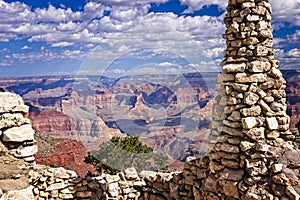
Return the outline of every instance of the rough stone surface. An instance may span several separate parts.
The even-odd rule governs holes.
[[[3,132],[3,141],[8,142],[20,142],[29,141],[33,141],[34,137],[34,131],[31,126],[30,124],[26,124],[18,127],[13,127],[8,129]]]

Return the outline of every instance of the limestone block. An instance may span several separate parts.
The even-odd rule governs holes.
[[[227,168],[225,168],[220,175],[220,179],[224,180],[237,181],[235,182],[242,180],[244,172],[244,170],[235,170]]]
[[[300,199],[300,194],[298,194],[294,188],[295,187],[289,186],[286,187],[286,192],[290,199],[295,200],[296,200]]]
[[[14,154],[15,157],[20,158],[28,157],[32,156],[38,152],[38,148],[37,145],[33,145],[31,146],[27,146],[23,148],[24,147],[19,147]]]
[[[253,2],[243,2],[242,5],[243,10],[245,8],[246,8],[253,7],[251,8],[255,7],[255,3]]]
[[[9,191],[1,197],[1,200],[3,199],[4,200],[33,200],[34,198],[33,190],[33,186],[29,186],[28,188],[20,190],[11,190]]]
[[[30,120],[28,118],[24,118],[22,114],[20,113],[5,113],[0,116],[0,129],[5,128],[9,128],[15,126],[20,126],[24,124],[30,124]]]
[[[144,181],[136,181],[132,184],[136,187],[141,187],[146,186],[146,182]]]
[[[275,80],[268,78],[268,80],[260,85],[260,88],[264,90],[269,89],[273,87],[274,87],[275,83]]]
[[[55,168],[54,171],[54,175],[56,178],[65,179],[69,179],[71,177],[70,172],[70,171],[60,167],[61,168]]]
[[[229,120],[234,121],[236,122],[241,120],[241,115],[239,111],[233,111],[232,113],[228,118]]]
[[[119,181],[120,179],[121,178],[117,175],[113,175],[105,174],[105,178],[108,184]]]
[[[133,168],[128,168],[124,170],[126,179],[130,180],[135,179],[139,178],[138,177],[138,174],[135,168],[131,167]]]
[[[283,185],[287,185],[285,186],[291,185],[289,186],[297,185],[298,183],[297,181],[292,178],[288,178],[285,173],[279,173],[281,174],[277,174],[272,177],[272,181],[273,181],[278,184]]]
[[[88,199],[92,198],[92,192],[90,191],[81,191],[76,193],[76,197],[81,198],[90,198]]]
[[[52,198],[57,198],[59,195],[59,191],[57,190],[52,190],[50,194]]]
[[[235,77],[236,78],[236,82],[239,83],[259,83],[266,82],[267,80],[267,75],[262,73],[254,74],[241,73],[237,73]]]
[[[258,127],[254,128],[253,128],[247,131],[246,130],[246,135],[252,139],[252,140],[257,141],[264,139],[265,137],[264,132],[265,134],[265,128],[263,127],[256,128]]]
[[[108,193],[113,197],[117,197],[119,194],[119,186],[118,182],[116,182],[108,184]]]
[[[245,84],[233,83],[232,85],[233,89],[239,92],[243,92],[247,91],[247,90],[249,87],[249,85]]]
[[[237,183],[238,182],[230,181],[224,180],[226,181],[222,181],[221,184],[223,189],[223,193],[228,197],[232,197],[238,199],[239,199],[239,193],[237,185]]]
[[[139,174],[140,176],[141,177],[151,182],[157,181],[156,180],[157,176],[157,172],[151,171],[146,171],[144,170]]]
[[[280,138],[280,133],[276,130],[272,130],[274,131],[267,131],[266,136],[268,139],[273,139],[274,140],[278,138],[279,136]]]
[[[276,117],[267,117],[266,120],[268,129],[271,130],[277,130],[279,126],[279,125],[277,121]]]
[[[241,100],[231,96],[230,96],[226,98],[228,99],[227,100],[226,104],[219,104],[224,106],[227,105],[236,105],[242,102],[241,101]]]
[[[264,90],[260,89],[258,89],[256,93],[258,94],[260,98],[263,98],[267,96],[267,94]]]
[[[290,125],[288,124],[284,124],[286,125],[278,125],[278,130],[283,131],[287,131],[290,127]]]
[[[290,118],[287,114],[286,116],[278,117],[276,118],[279,124],[282,125],[289,124],[290,122]]]
[[[228,167],[232,169],[238,169],[239,168],[239,164],[238,160],[234,160],[224,159],[224,157],[221,161],[222,165],[225,165],[223,166]]]
[[[251,108],[244,108],[240,110],[241,114],[246,117],[255,117],[260,115],[261,113],[261,107],[258,105],[254,106],[249,107]]]
[[[249,141],[243,141],[240,143],[240,147],[243,152],[245,152],[254,148],[255,147],[255,143],[247,142]]]
[[[253,22],[254,21],[259,21],[260,19],[259,15],[249,15],[246,17],[247,21]]]
[[[226,120],[223,120],[223,124],[229,127],[234,128],[238,128],[242,127],[242,123],[238,122],[234,122]]]
[[[64,199],[73,199],[74,198],[73,194],[69,194],[59,193],[58,197],[59,195],[59,198]]]
[[[271,64],[270,62],[266,62],[257,60],[255,61],[251,61],[253,62],[248,63],[247,68],[250,72],[256,73],[267,72],[271,69]]]
[[[287,107],[287,105],[285,104],[280,103],[276,102],[272,102],[270,106],[270,108],[274,111],[286,111]]]
[[[273,36],[272,31],[269,29],[265,30],[261,30],[259,33],[259,36],[263,38],[272,38]]]
[[[215,149],[218,151],[222,151],[230,153],[238,153],[240,152],[238,146],[225,143],[218,143],[217,145],[216,143]]]
[[[255,92],[257,92],[259,88],[257,83],[251,83],[250,87],[249,88],[249,92],[257,93]]]
[[[215,192],[217,191],[217,186],[218,182],[214,179],[210,177],[209,177],[206,179],[205,180],[203,184],[203,186],[206,191]]]
[[[246,67],[246,63],[237,63],[235,64],[227,64],[224,66],[223,67],[223,72],[227,73],[231,73],[244,72],[244,71]]]
[[[49,195],[49,193],[42,190],[39,192],[39,196],[47,199]]]
[[[274,113],[271,109],[267,103],[265,103],[261,98],[258,102],[259,105],[261,106],[262,110],[272,113]]]
[[[236,91],[232,91],[234,92],[231,92],[231,96],[236,98],[239,99],[243,99],[244,97],[243,93],[240,93]]]
[[[257,151],[266,152],[270,149],[268,148],[271,148],[271,146],[266,144],[260,143],[259,142],[256,146],[256,149]]]
[[[273,173],[277,173],[281,172],[283,168],[283,164],[274,164],[272,167],[272,169]]]
[[[3,132],[3,141],[8,142],[16,142],[33,141],[34,139],[34,131],[31,126],[30,124],[26,124],[18,127],[13,127],[8,129]]]
[[[18,95],[13,93],[7,92],[1,92],[0,95],[0,113],[11,112],[15,112],[28,113],[29,109],[29,107],[25,105],[23,99]]]
[[[253,14],[264,15],[266,14],[266,8],[262,6],[256,6],[256,7],[252,9],[252,12]]]
[[[242,125],[244,129],[250,129],[256,127],[258,124],[258,119],[255,117],[245,117],[247,118],[243,118],[242,121]]]
[[[268,172],[268,168],[267,168],[265,163],[262,161],[258,159],[247,159],[245,160],[246,162],[246,166],[247,170],[250,175],[251,176],[266,175]]]
[[[272,67],[269,73],[270,76],[278,79],[281,78],[282,78],[282,74],[280,70],[274,67]]]
[[[261,45],[258,45],[255,50],[255,55],[258,56],[267,56],[269,51],[269,48],[266,47]],[[262,30],[261,34],[263,32]]]
[[[257,102],[260,98],[257,94],[250,92],[246,92],[245,94],[244,103],[248,105],[253,105],[257,103]]]
[[[259,43],[259,40],[255,37],[250,37],[248,38],[244,40],[243,39],[243,44],[247,46],[251,45],[255,45]]]
[[[63,182],[58,182],[60,183],[56,183],[49,185],[46,189],[46,191],[49,191],[63,189],[67,187],[67,185]]]
[[[251,12],[250,8],[246,8],[242,10],[241,9],[240,16],[243,18],[251,13]],[[241,30],[243,30],[242,28]]]
[[[270,103],[274,101],[274,97],[270,96],[267,96],[262,99],[267,103]]]

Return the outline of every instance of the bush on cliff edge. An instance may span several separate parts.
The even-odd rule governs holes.
[[[89,152],[88,156],[83,160],[87,163],[93,164],[97,169],[100,173],[104,172],[112,174],[116,174],[118,172],[126,169],[132,167],[136,168],[139,172],[143,170],[158,170],[166,168],[166,164],[168,157],[161,153],[153,153],[149,147],[141,142],[137,136],[132,136],[123,138],[118,137],[114,137],[108,142],[101,143],[98,150]]]

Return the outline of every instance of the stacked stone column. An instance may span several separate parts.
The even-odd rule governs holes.
[[[29,108],[26,104],[25,106],[23,99],[19,95],[7,92],[1,92],[0,95],[0,149],[1,150],[0,155],[7,153],[12,154],[15,158],[22,159],[29,163],[34,161],[34,154],[37,153],[37,147],[34,141],[34,131],[32,128],[30,120],[25,116],[28,114]]]
[[[193,184],[194,195],[193,199],[242,199],[246,200],[255,199],[280,199],[284,197],[299,198],[297,192],[291,187],[291,191],[287,191],[287,186],[295,185],[296,179],[290,179],[281,171],[287,166],[279,162],[280,157],[289,149],[296,149],[292,141],[296,138],[289,130],[290,117],[286,113],[286,83],[278,67],[278,62],[274,57],[273,40],[271,22],[271,3],[267,0],[229,0],[225,19],[226,31],[223,37],[226,41],[227,47],[224,53],[225,60],[221,63],[223,72],[219,75],[218,92],[213,110],[213,118],[211,136],[211,140],[214,144],[212,149],[205,158],[194,160],[188,163],[184,171],[186,184],[192,186],[188,180],[192,178],[197,184]]]

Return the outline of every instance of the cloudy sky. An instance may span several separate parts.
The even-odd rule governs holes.
[[[172,73],[178,71],[187,71],[195,69],[202,71],[217,71],[225,46],[225,42],[221,36],[225,30],[223,22],[227,0],[85,0],[25,0],[21,1],[5,0],[0,1],[0,77],[42,75],[73,74],[103,74],[112,75],[125,74],[129,72],[136,73],[142,71],[152,73]],[[273,6],[274,47],[277,55],[281,62],[281,69],[300,69],[300,0],[270,0]]]

